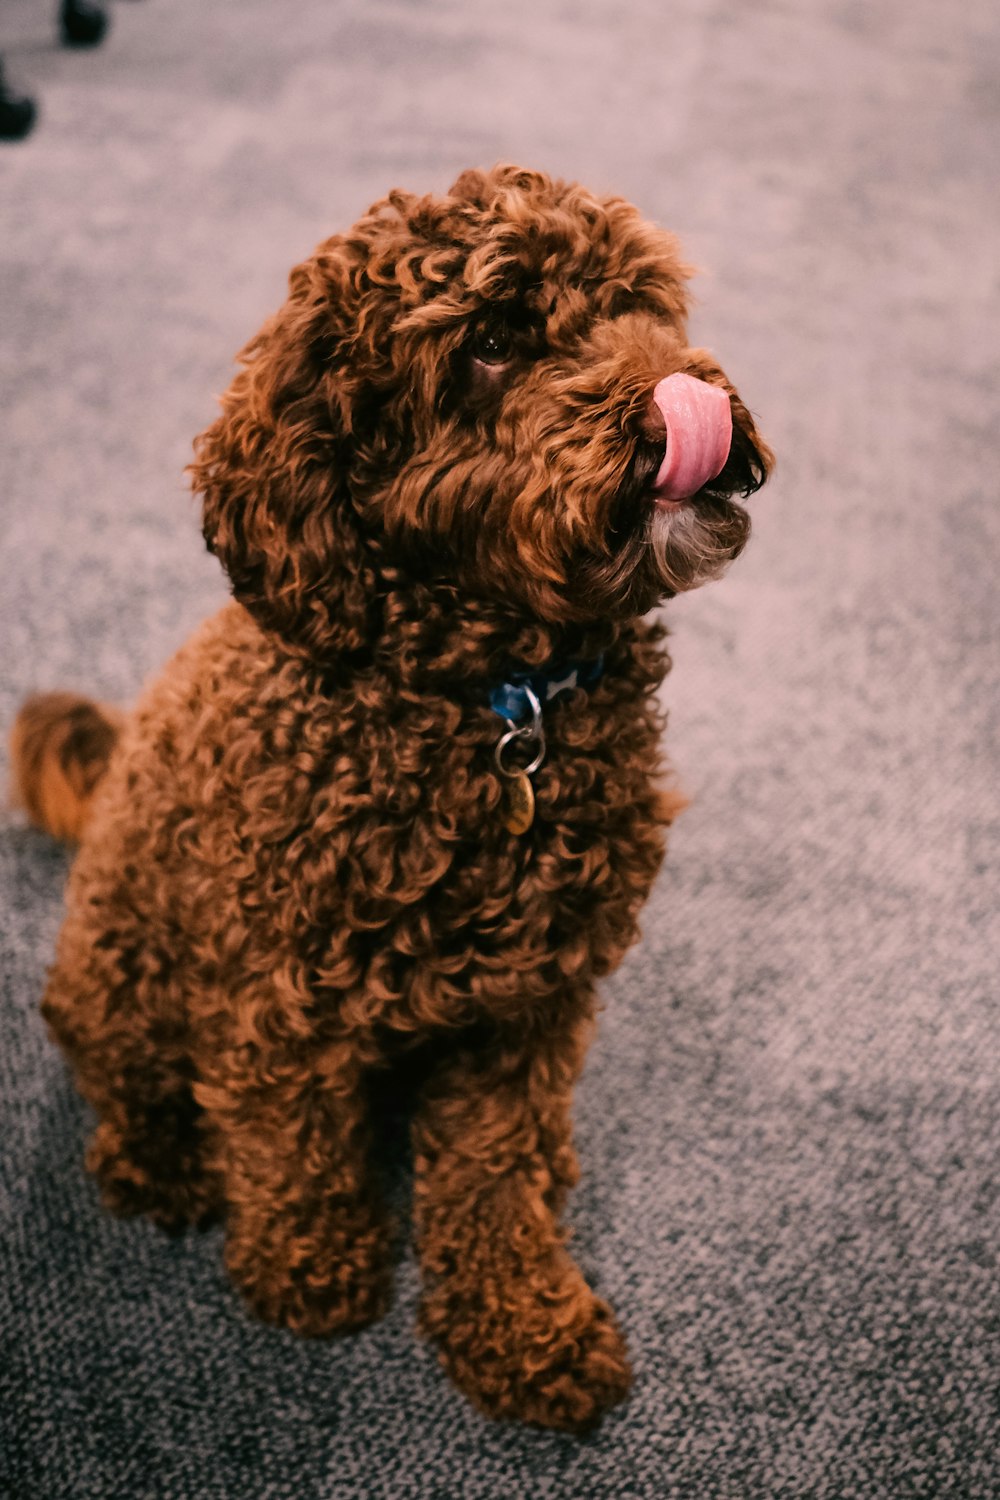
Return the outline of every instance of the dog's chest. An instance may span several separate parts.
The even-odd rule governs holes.
[[[635,799],[640,799],[658,768],[657,729],[640,701],[612,711],[580,691],[547,705],[535,736],[526,728],[523,743],[509,734],[510,721],[493,712],[460,710],[443,699],[395,707],[395,712],[359,715],[352,737],[356,752],[347,756],[345,741],[332,769],[331,793],[344,816],[355,847],[363,846],[377,825],[401,852],[407,846],[436,846],[458,865],[471,858],[514,864],[525,873],[540,858],[586,844],[592,847],[627,842]]]
[[[607,972],[633,937],[635,916],[662,857],[662,835],[655,812],[658,724],[641,699],[610,710],[578,692],[546,709],[544,759],[531,776],[534,812],[523,832],[511,832],[509,795],[495,759],[496,745],[508,726],[497,714],[457,709],[445,700],[354,708],[349,734],[343,724],[326,782],[312,799],[310,837],[323,845],[324,888],[312,894],[322,952],[321,972],[364,974],[364,985],[384,996],[383,1020],[395,1009],[405,1019],[419,1013],[518,1006],[531,993],[543,994],[575,974]]]

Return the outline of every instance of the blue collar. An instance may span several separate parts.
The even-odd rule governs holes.
[[[574,688],[591,686],[600,679],[604,671],[604,654],[591,661],[563,663],[546,670],[527,673],[516,673],[489,693],[489,703],[494,712],[514,724],[531,715],[532,707],[525,686],[529,687],[542,705],[561,694]]]

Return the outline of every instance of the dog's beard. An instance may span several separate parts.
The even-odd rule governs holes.
[[[742,506],[723,496],[703,492],[673,509],[654,504],[648,526],[648,543],[659,580],[665,593],[674,594],[690,590],[719,577],[746,546],[750,530],[750,516]]]
[[[691,590],[720,576],[746,545],[750,531],[750,516],[743,506],[707,487],[681,504],[665,507],[657,505],[641,470],[637,482],[620,489],[612,525],[610,546],[586,560],[577,576],[583,593],[599,610],[619,616],[645,613],[661,599]]]

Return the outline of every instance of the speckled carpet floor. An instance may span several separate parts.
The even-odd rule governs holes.
[[[571,1208],[578,1258],[620,1311],[637,1372],[633,1397],[587,1442],[488,1424],[462,1402],[412,1333],[417,1285],[408,1260],[388,1319],[345,1343],[311,1344],[247,1321],[222,1276],[218,1232],[175,1239],[103,1216],[79,1162],[87,1122],[36,1011],[59,920],[66,854],[7,814],[0,833],[0,1495],[18,1500],[499,1500],[552,1497],[712,1500],[983,1500],[1000,1495],[998,848],[997,340],[999,11],[985,0],[794,0],[461,4],[456,0],[151,1],[117,8],[109,42],[93,55],[55,50],[47,5],[10,0],[0,17],[0,45],[21,82],[37,86],[43,115],[33,139],[0,153],[0,558],[0,725],[30,688],[69,685],[125,701],[224,594],[180,473],[239,346],[281,298],[288,267],[390,185],[442,189],[463,165],[515,159],[621,192],[679,232],[704,275],[695,336],[717,349],[780,456],[780,473],[754,504],[756,540],[727,580],[671,608],[676,669],[668,683],[671,754],[695,803],[679,826],[638,947],[613,979],[575,1113],[585,1176]]]

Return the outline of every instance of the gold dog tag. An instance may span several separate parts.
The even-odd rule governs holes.
[[[519,771],[505,773],[506,791],[506,815],[504,819],[506,829],[515,834],[521,834],[527,831],[533,823],[535,810],[535,800],[532,784],[527,774]]]

